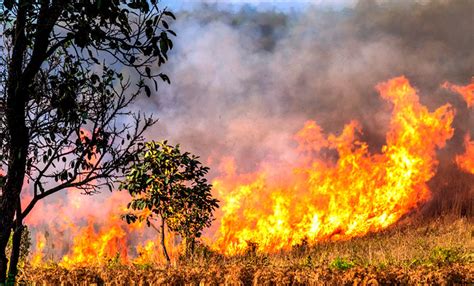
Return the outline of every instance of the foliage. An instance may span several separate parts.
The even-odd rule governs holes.
[[[355,266],[355,265],[352,261],[346,260],[340,257],[337,257],[330,265],[330,267],[335,269],[342,270],[347,270]]]
[[[435,247],[432,251],[430,256],[429,259],[430,262],[437,265],[440,264],[448,264],[460,261],[462,260],[462,258],[460,254],[461,250],[457,248],[456,248]]]
[[[180,234],[183,238],[192,240],[200,236],[203,229],[211,224],[213,217],[213,212],[218,206],[218,200],[213,198],[211,192],[211,186],[207,181],[205,177],[209,170],[198,161],[198,157],[187,152],[182,153],[179,146],[171,146],[165,142],[146,142],[146,150],[139,155],[139,159],[132,167],[121,187],[129,191],[132,200],[127,207],[132,211],[124,216],[127,222],[145,221],[150,225],[151,221],[158,217],[166,221],[169,230]]]

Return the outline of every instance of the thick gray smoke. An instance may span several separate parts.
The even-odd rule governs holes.
[[[439,87],[445,80],[465,85],[474,74],[474,26],[472,18],[474,2],[469,0],[419,2],[407,1],[378,2],[367,0],[360,2],[352,8],[335,11],[314,7],[302,11],[285,13],[275,12],[259,12],[247,6],[236,12],[227,12],[214,5],[204,5],[190,12],[179,13],[175,28],[178,34],[170,62],[165,68],[172,80],[171,86],[163,88],[154,98],[154,106],[147,100],[142,107],[156,114],[161,119],[149,139],[168,138],[205,158],[218,159],[224,155],[236,157],[241,168],[250,170],[263,159],[276,156],[284,160],[292,160],[287,147],[292,144],[291,137],[308,120],[314,119],[328,132],[340,132],[344,124],[355,118],[364,126],[364,138],[377,150],[383,143],[391,108],[379,98],[374,89],[375,84],[403,74],[420,90],[421,101],[432,109],[451,101],[458,110],[456,137],[452,140],[459,146],[464,133],[474,125],[466,107],[459,96]]]

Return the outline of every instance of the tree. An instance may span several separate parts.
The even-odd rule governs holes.
[[[201,236],[202,230],[210,225],[213,220],[213,212],[218,206],[218,200],[213,198],[211,192],[211,186],[204,177],[210,170],[199,162],[197,157],[187,152],[181,153],[179,145],[175,146],[169,145],[165,142],[146,142],[146,149],[142,152],[122,183],[121,188],[128,190],[132,198],[127,208],[132,211],[123,216],[128,223],[145,220],[148,226],[154,226],[153,221],[159,219],[160,225],[161,243],[164,255],[169,264],[170,259],[165,246],[165,223],[170,231],[178,233],[186,242],[186,251],[192,251],[195,239]]]
[[[176,17],[170,12],[159,8],[154,0],[4,0],[0,7],[0,168],[6,171],[0,180],[0,286],[6,282],[7,273],[12,284],[16,275],[24,219],[41,199],[65,189],[76,188],[87,194],[93,194],[105,186],[111,189],[127,170],[136,153],[143,149],[142,133],[155,122],[152,118],[131,110],[130,106],[141,93],[151,96],[150,82],[157,90],[157,79],[169,82],[169,78],[158,70],[167,60],[167,53],[173,47],[169,35],[175,35],[167,21]],[[26,180],[33,192],[32,200],[22,204],[20,195]],[[12,231],[13,237],[9,268],[5,250]]]

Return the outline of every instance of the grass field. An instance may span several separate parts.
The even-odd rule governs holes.
[[[229,258],[217,254],[202,246],[198,248],[193,259],[178,261],[167,267],[151,263],[136,265],[123,265],[112,260],[104,266],[79,267],[66,270],[54,264],[45,265],[41,268],[32,268],[26,265],[22,270],[21,281],[30,285],[220,285],[368,285],[391,284],[465,285],[474,283],[474,219],[443,217],[423,223],[408,219],[387,230],[346,241],[324,242],[314,245],[303,243],[288,251],[270,254],[255,253],[251,244],[246,254]]]

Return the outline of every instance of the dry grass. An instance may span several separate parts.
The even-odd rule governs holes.
[[[251,246],[245,255],[228,258],[216,254],[204,247],[199,247],[194,259],[179,262],[170,267],[150,264],[138,265],[120,265],[112,263],[106,267],[94,267],[70,269],[64,269],[54,265],[45,266],[40,269],[24,268],[21,277],[23,282],[35,285],[203,285],[367,285],[390,284],[422,284],[437,285],[470,284],[474,283],[474,220],[444,217],[422,224],[409,219],[385,231],[346,241],[320,243],[316,245],[301,244],[290,251],[271,254],[261,254],[253,252]]]

